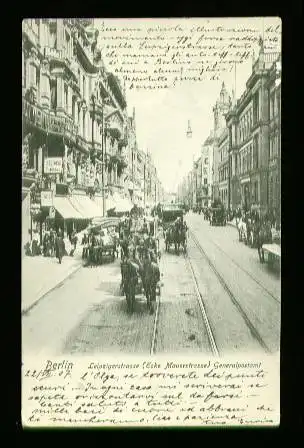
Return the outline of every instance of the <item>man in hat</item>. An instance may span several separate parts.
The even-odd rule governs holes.
[[[65,244],[63,239],[62,232],[63,231],[59,230],[55,241],[56,257],[59,261],[59,264],[61,264],[62,260],[65,250]]]

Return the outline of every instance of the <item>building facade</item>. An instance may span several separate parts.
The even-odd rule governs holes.
[[[90,19],[25,19],[22,24],[22,86],[23,132],[22,153],[23,199],[30,197],[31,205],[22,207],[32,216],[25,222],[30,222],[32,227],[33,221],[43,223],[48,216],[50,205],[43,207],[40,194],[50,193],[52,198],[65,197],[67,209],[71,206],[76,210],[75,216],[83,216],[84,220],[88,218],[88,200],[96,202],[95,212],[102,216],[107,210],[115,205],[114,196],[133,200],[134,186],[129,183],[137,167],[129,161],[137,158],[135,115],[133,124],[128,117],[125,90],[117,77],[107,70],[103,62],[101,52],[97,45],[98,31],[94,26],[94,21]],[[24,242],[30,239],[30,233],[23,226]],[[39,226],[42,234],[43,226]]]
[[[227,128],[225,128],[218,140],[218,146],[219,160],[218,167],[219,189],[219,197],[223,205],[228,209],[228,203],[229,181],[229,158],[228,154],[229,148],[228,136],[228,132]]]
[[[219,191],[219,167],[221,163],[220,158],[220,149],[219,149],[221,138],[226,127],[226,121],[225,117],[231,107],[231,98],[226,88],[224,83],[222,83],[222,86],[218,100],[217,100],[213,109],[214,124],[213,141],[213,170],[212,193],[212,200],[219,199],[220,196]]]
[[[209,136],[204,143],[201,151],[202,155],[201,160],[202,158],[202,206],[209,206],[211,205],[213,186],[213,151],[214,145],[213,130]]]
[[[242,207],[248,210],[253,207],[264,214],[271,208],[278,208],[280,201],[279,191],[280,179],[280,110],[277,105],[280,104],[280,73],[278,59],[280,57],[278,53],[265,53],[262,44],[259,55],[253,66],[252,73],[246,84],[246,90],[236,104],[229,112],[226,117],[229,136],[230,188],[229,203],[232,209]]]

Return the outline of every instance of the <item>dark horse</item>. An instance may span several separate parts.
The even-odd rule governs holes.
[[[270,224],[266,223],[261,223],[257,231],[257,247],[258,251],[259,259],[261,263],[264,263],[264,252],[263,247],[262,249],[263,244],[271,244],[272,242],[272,237]]]
[[[178,227],[174,225],[174,226],[169,227],[165,234],[165,245],[166,251],[169,251],[170,245],[174,244],[176,254],[179,254],[180,248],[182,241],[181,229]]]
[[[156,290],[157,284],[160,279],[160,273],[159,268],[153,256],[147,251],[143,261],[141,262],[134,251],[131,258],[122,260],[121,267],[121,273],[122,277],[121,290],[126,296],[128,310],[131,314],[134,310],[134,306],[136,293],[141,280],[147,300],[147,304],[150,314],[153,314],[154,310],[153,302],[156,300]]]
[[[159,267],[156,260],[156,256],[150,250],[146,255],[142,265],[141,275],[142,279],[145,295],[147,299],[147,304],[150,314],[154,314],[154,303],[156,300],[156,292],[157,284],[160,280],[160,272]]]

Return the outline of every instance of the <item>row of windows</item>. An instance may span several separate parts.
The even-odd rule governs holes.
[[[222,202],[226,202],[226,201],[228,198],[228,189],[222,189],[224,190],[220,190],[220,198]]]
[[[277,200],[280,193],[278,179],[278,175],[274,176],[270,176],[268,184],[268,195],[269,205],[272,206],[276,206],[277,204]]]
[[[269,159],[271,160],[279,155],[279,135],[277,134],[270,136],[269,147]]]
[[[280,97],[279,93],[275,94],[277,93],[273,92],[270,97],[269,106],[269,115],[270,119],[271,119],[279,115],[280,109]]]
[[[220,149],[220,161],[221,163],[224,159],[228,157],[228,145],[225,145],[224,147]]]
[[[229,170],[228,166],[226,166],[220,170],[219,171],[219,181],[221,182],[227,180],[229,176]]]
[[[239,125],[239,137],[240,143],[242,142],[250,135],[253,122],[253,112],[251,107],[244,115],[241,119]]]

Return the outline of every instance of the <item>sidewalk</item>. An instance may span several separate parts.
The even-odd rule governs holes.
[[[237,226],[236,227],[236,222],[235,218],[231,221],[227,222],[227,225],[229,225],[236,228]]]
[[[59,264],[58,259],[40,256],[32,257],[26,256],[22,258],[22,313],[27,311],[39,301],[42,297],[55,288],[75,272],[82,266],[82,261],[81,257],[82,253],[82,246],[79,244],[73,257],[68,256],[64,256],[61,264]]]

